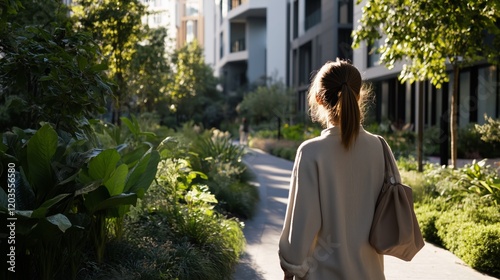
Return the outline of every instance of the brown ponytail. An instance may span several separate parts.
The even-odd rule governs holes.
[[[342,143],[347,150],[353,145],[359,132],[361,122],[363,118],[364,98],[369,95],[362,87],[362,80],[359,71],[352,65],[349,62],[338,59],[334,62],[327,62],[316,74],[309,90],[309,103],[311,115],[313,121],[319,121],[322,125],[326,127],[328,123],[335,125],[340,125]]]

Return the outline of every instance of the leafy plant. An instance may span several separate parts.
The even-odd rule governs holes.
[[[130,169],[128,165],[122,161],[122,158],[116,149],[112,149],[104,150],[96,156],[91,158],[87,166],[80,171],[78,179],[84,184],[88,184],[94,182],[99,182],[99,187],[90,192],[84,196],[84,206],[92,218],[92,235],[96,251],[97,261],[101,262],[104,255],[104,250],[107,238],[106,218],[111,217],[115,218],[115,233],[116,237],[120,238],[122,233],[122,227],[124,216],[129,210],[130,205],[135,205],[138,198],[142,198],[155,177],[159,159],[159,153],[151,148],[138,161],[133,163]]]
[[[86,193],[95,186],[92,182],[87,185],[79,184],[75,179],[81,167],[92,153],[86,152],[81,152],[77,149],[83,143],[74,140],[66,143],[49,124],[45,124],[38,131],[15,129],[11,132],[7,132],[3,134],[0,152],[1,166],[6,166],[12,162],[16,167],[15,179],[16,208],[15,215],[18,219],[17,226],[19,253],[20,257],[29,256],[29,261],[35,264],[41,279],[53,279],[60,271],[60,264],[57,260],[64,249],[73,246],[69,243],[72,238],[78,240],[78,229],[86,227],[87,221],[76,213],[73,208],[78,195]],[[0,208],[0,214],[5,215],[10,214],[6,206],[6,191],[2,188],[0,192],[1,201],[5,203]],[[70,266],[75,267],[78,260],[78,253],[76,258],[66,259],[62,263],[69,262]],[[20,271],[28,275],[31,271]],[[5,179],[6,174],[2,174],[2,180]]]
[[[2,38],[2,62],[0,66],[0,82],[2,89],[0,112],[0,130],[4,131],[14,126],[35,129],[39,128],[41,122],[49,122],[54,124],[55,128],[74,133],[86,128],[87,119],[104,112],[104,105],[105,99],[111,92],[110,86],[103,78],[102,71],[106,69],[106,64],[100,64],[101,57],[97,46],[92,40],[90,35],[86,33],[71,34],[60,28],[50,32],[41,28],[31,26],[21,30],[7,34],[8,38]]]

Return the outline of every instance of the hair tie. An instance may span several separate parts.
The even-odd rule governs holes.
[[[348,86],[347,82],[342,82],[341,85],[341,89],[344,85]]]

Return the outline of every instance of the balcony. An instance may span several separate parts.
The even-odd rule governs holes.
[[[239,52],[244,51],[246,50],[245,39],[246,38],[241,38],[239,39],[233,40],[231,43],[231,53]]]

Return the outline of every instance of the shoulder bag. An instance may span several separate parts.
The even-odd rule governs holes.
[[[383,185],[377,201],[369,238],[369,242],[379,254],[390,255],[409,262],[424,245],[424,242],[414,210],[412,193],[412,189],[408,186],[398,182],[400,176],[392,153],[385,140],[379,136],[379,138],[382,143],[385,161],[385,176]]]

